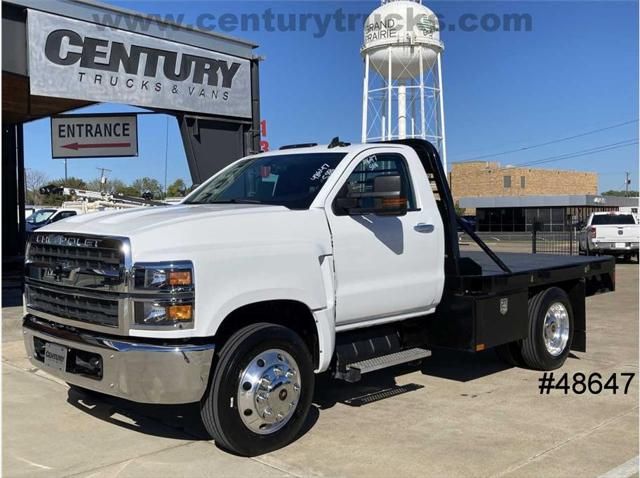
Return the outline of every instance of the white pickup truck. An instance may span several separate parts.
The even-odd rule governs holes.
[[[596,212],[591,214],[584,228],[579,233],[579,249],[581,254],[592,255],[598,255],[602,254],[623,257],[627,260],[634,256],[638,259],[640,235],[640,226],[635,215],[629,213],[607,212]]]
[[[571,350],[586,351],[585,296],[614,289],[614,262],[612,258],[564,257],[510,253],[495,255],[463,221],[458,220],[437,151],[430,143],[418,140],[356,145],[333,141],[329,146],[303,145],[239,159],[198,188],[179,205],[100,213],[75,217],[43,228],[32,236],[26,256],[24,340],[31,363],[77,387],[144,403],[170,404],[199,402],[203,424],[219,445],[241,455],[257,455],[283,446],[296,438],[311,406],[316,374],[324,372],[352,383],[371,371],[428,357],[435,346],[475,352],[495,347],[500,357],[512,364],[542,370],[560,368]],[[460,253],[455,223],[459,223],[484,251]]]

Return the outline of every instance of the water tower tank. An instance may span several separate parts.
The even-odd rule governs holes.
[[[435,14],[418,0],[382,0],[382,4],[369,15],[364,25],[364,42],[361,51],[364,62],[364,74],[362,104],[362,142],[386,141],[394,139],[419,138],[425,139],[433,143],[439,151],[446,171],[446,143],[442,75],[442,53],[445,47],[440,39],[439,23]]]
[[[381,74],[387,75],[387,71],[391,62],[392,79],[401,79],[412,78],[419,74],[420,66],[420,57],[422,57],[422,68],[426,70],[432,67],[443,47],[440,37],[438,20],[435,14],[428,8],[417,1],[405,0],[387,0],[369,15],[364,25],[364,44],[361,50],[363,56],[368,54],[371,66]]]

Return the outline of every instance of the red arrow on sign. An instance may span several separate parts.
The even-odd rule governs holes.
[[[60,146],[63,148],[75,150],[81,149],[102,148],[116,148],[131,147],[131,142],[121,143],[99,143],[79,144],[78,142]]]

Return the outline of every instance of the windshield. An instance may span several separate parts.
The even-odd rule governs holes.
[[[183,204],[249,203],[279,205],[294,209],[307,209],[323,185],[339,163],[344,157],[346,153],[308,153],[304,154],[292,154],[251,158],[240,161],[214,178],[201,189],[186,199]]]
[[[35,224],[43,222],[49,219],[56,211],[52,209],[43,209],[37,211],[28,217],[27,222]]]
[[[635,223],[634,217],[630,214],[608,214],[604,215],[594,215],[591,224],[594,225],[631,225]]]

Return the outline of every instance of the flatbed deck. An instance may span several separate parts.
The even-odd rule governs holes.
[[[462,268],[460,275],[449,277],[450,290],[470,294],[501,294],[508,291],[525,290],[541,286],[549,286],[569,281],[584,279],[586,283],[585,292],[587,296],[606,290],[614,290],[615,258],[608,256],[591,257],[520,253],[494,253],[511,271],[506,273],[491,257],[481,251],[460,251],[461,264],[466,263],[466,267]]]
[[[546,254],[538,254],[511,252],[495,252],[498,256],[511,270],[515,274],[520,273],[533,272],[579,266],[593,265],[594,263],[606,264],[612,259],[607,256],[594,257],[582,256],[569,256]],[[506,274],[488,255],[481,251],[461,251],[461,257],[467,257],[473,260],[482,267],[482,275],[486,276],[501,275]]]

